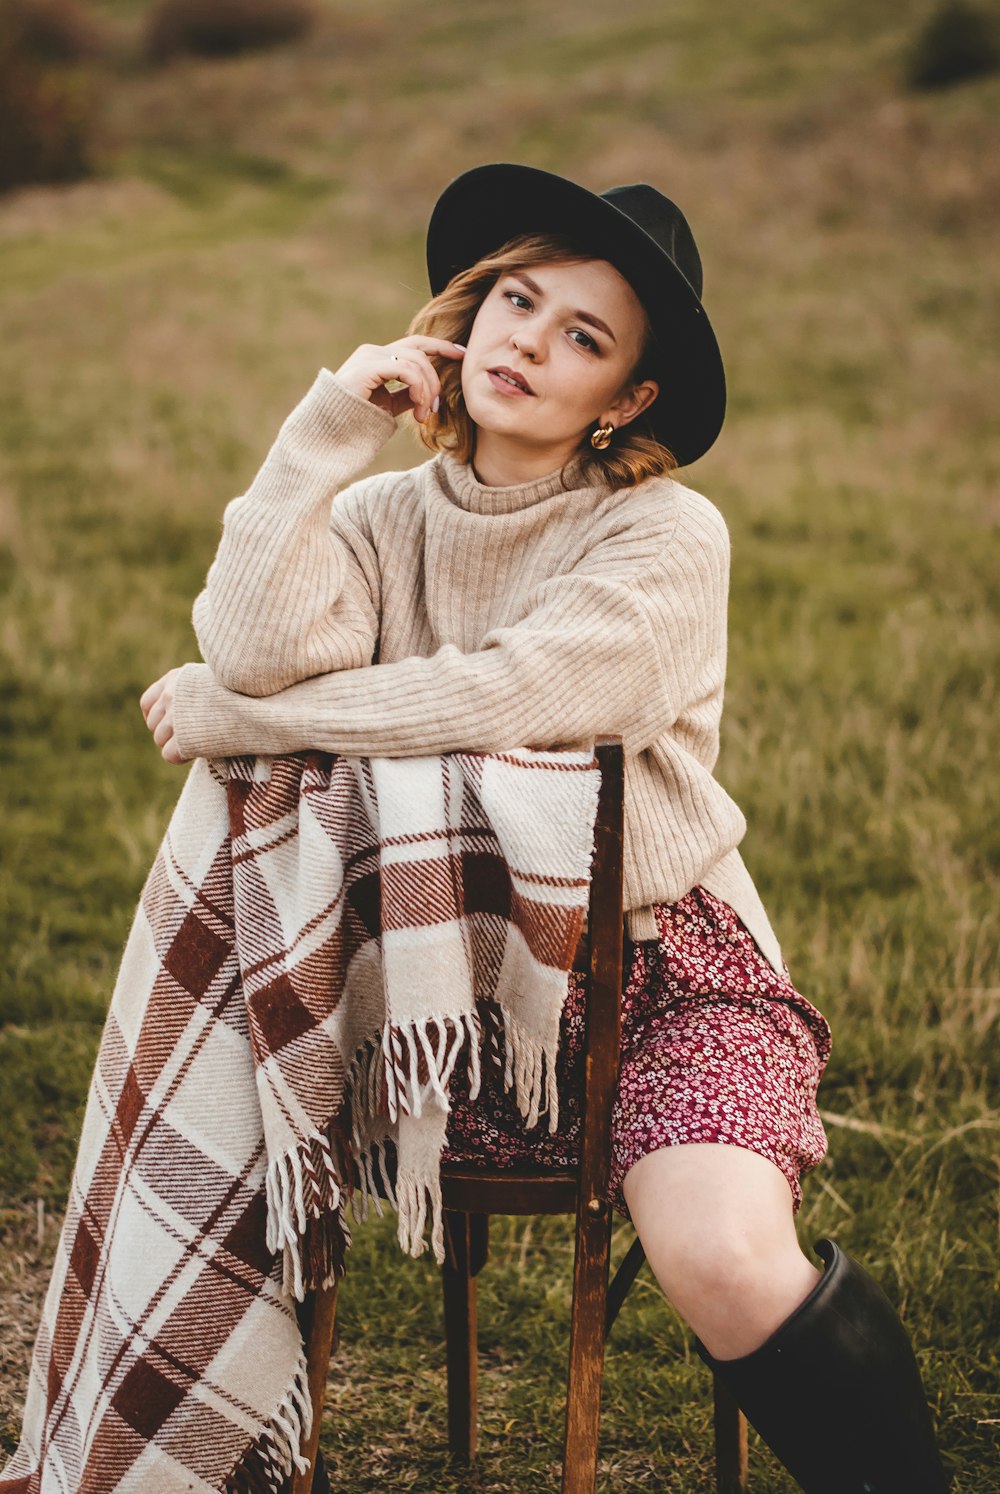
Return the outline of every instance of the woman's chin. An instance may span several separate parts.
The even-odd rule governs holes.
[[[575,433],[570,433],[564,438],[554,437],[553,432],[531,417],[530,412],[514,407],[514,400],[508,406],[501,395],[496,402],[477,401],[475,407],[467,406],[468,413],[478,433],[518,448],[538,452],[540,448],[547,448],[558,453],[577,440]]]
[[[477,429],[503,434],[516,434],[530,432],[533,423],[530,418],[531,412],[524,408],[530,401],[525,397],[506,397],[502,395],[485,396],[466,403],[466,408]]]

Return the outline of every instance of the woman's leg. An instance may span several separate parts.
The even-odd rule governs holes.
[[[919,1370],[908,1335],[888,1298],[861,1266],[826,1239],[816,1245],[827,1269],[821,1274],[806,1259],[796,1243],[790,1186],[776,1166],[747,1148],[712,1143],[675,1145],[648,1153],[628,1170],[623,1189],[632,1219],[653,1270],[666,1295],[698,1335],[698,1350],[806,1494],[945,1494],[949,1484],[941,1466]]]
[[[795,1232],[792,1193],[784,1174],[763,1156],[739,1146],[707,1143],[663,1147],[640,1158],[623,1179],[623,1193],[651,1268],[668,1299],[713,1355],[721,1359],[742,1356],[761,1345],[815,1287],[822,1273],[802,1254]]]

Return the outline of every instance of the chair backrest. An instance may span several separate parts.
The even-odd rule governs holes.
[[[608,1285],[612,1223],[610,1205],[605,1198],[611,1158],[611,1113],[619,1059],[623,929],[623,753],[620,739],[602,738],[595,744],[601,777],[586,929],[574,965],[588,973],[583,1063],[584,1084],[579,1165],[566,1171],[487,1170],[468,1164],[445,1164],[441,1170],[447,1257],[442,1273],[448,1362],[449,1445],[462,1461],[473,1457],[477,1441],[476,1276],[486,1261],[490,1214],[575,1214],[575,1244],[562,1488],[564,1494],[593,1494],[596,1477],[604,1339],[618,1305],[612,1303]],[[638,1241],[630,1253],[632,1277],[642,1258]],[[629,1283],[623,1279],[617,1298],[623,1296]]]
[[[472,1213],[575,1213],[581,1198],[595,1215],[604,1211],[603,1195],[610,1171],[611,1117],[620,1050],[620,1003],[622,978],[623,910],[624,764],[620,737],[600,737],[594,745],[601,775],[586,927],[573,966],[588,974],[580,1160],[579,1171],[493,1171],[462,1162],[444,1163],[441,1172],[444,1208]]]
[[[585,1064],[579,1193],[593,1213],[607,1185],[611,1161],[611,1116],[620,1055],[620,1014],[623,948],[623,884],[624,794],[623,747],[620,739],[601,738],[595,746],[601,770],[601,786],[596,826],[586,938],[588,947],[589,973],[586,1013]]]

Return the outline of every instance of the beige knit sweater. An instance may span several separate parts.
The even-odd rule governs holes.
[[[625,900],[632,939],[656,938],[652,903],[677,900],[698,882],[736,910],[775,969],[783,969],[780,947],[737,847],[747,829],[743,814],[714,777],[725,679],[729,536],[721,513],[701,494],[667,477],[611,492],[578,461],[549,477],[509,487],[485,487],[468,466],[442,454],[409,471],[383,473],[352,482],[393,432],[394,418],[348,391],[325,369],[285,422],[249,491],[227,506],[219,548],[193,612],[204,664],[186,664],[177,678],[176,739],[185,757],[283,753],[314,748],[358,757],[583,746],[604,732],[623,735],[626,756]]]

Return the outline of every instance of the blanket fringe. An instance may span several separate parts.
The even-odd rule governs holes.
[[[276,1409],[270,1421],[229,1476],[224,1486],[224,1494],[283,1494],[294,1468],[303,1473],[308,1467],[308,1461],[299,1450],[311,1431],[313,1411],[309,1391],[306,1359],[303,1352],[299,1358],[290,1387]]]
[[[378,1059],[380,1076],[385,1085],[385,1106],[390,1120],[396,1122],[400,1111],[419,1119],[425,1103],[431,1100],[447,1113],[449,1106],[446,1088],[460,1054],[468,1048],[470,1095],[474,1099],[479,1092],[481,1027],[478,1013],[473,1009],[457,1019],[430,1017],[400,1025],[387,1023],[382,1030],[379,1059],[368,1043],[355,1058],[351,1073],[360,1060],[365,1069]],[[377,1113],[371,1106],[371,1076],[365,1075],[366,1114]],[[436,1044],[431,1041],[432,1029],[436,1036]]]
[[[474,1099],[481,1086],[481,1022],[475,1009],[457,1019],[432,1017],[402,1025],[385,1024],[380,1038],[369,1040],[357,1051],[348,1072],[346,1089],[351,1117],[351,1148],[361,1181],[361,1205],[352,1197],[355,1222],[368,1221],[370,1199],[379,1218],[385,1217],[374,1171],[377,1162],[385,1198],[398,1215],[398,1237],[402,1250],[415,1257],[423,1253],[428,1204],[431,1211],[431,1242],[438,1263],[444,1261],[444,1228],[440,1187],[398,1175],[394,1188],[386,1169],[385,1140],[390,1127],[397,1124],[401,1112],[419,1119],[427,1103],[449,1112],[448,1085],[462,1052],[467,1054],[469,1093]],[[371,1122],[383,1121],[389,1119],[382,1130]]]
[[[428,1184],[400,1170],[397,1175],[396,1188],[397,1202],[397,1238],[402,1251],[413,1257],[419,1257],[427,1249],[424,1235],[427,1222],[428,1204],[431,1212],[431,1244],[437,1264],[442,1265],[446,1259],[442,1197],[440,1183]]]
[[[493,1027],[493,1058],[503,1068],[504,1090],[514,1089],[516,1103],[528,1129],[534,1127],[543,1113],[548,1113],[548,1129],[551,1135],[557,1131],[559,1120],[559,1106],[555,1047],[551,1051],[519,1023],[507,1007],[491,1005],[490,1011]]]
[[[382,1197],[386,1199],[394,1211],[398,1211],[398,1201],[395,1189],[387,1171],[384,1140],[369,1140],[362,1144],[357,1155],[357,1159],[361,1183],[361,1199],[360,1212],[356,1192],[352,1197],[352,1208],[356,1224],[368,1221],[369,1198],[374,1205],[378,1218],[383,1218]],[[381,1196],[374,1174],[376,1160],[384,1190]]]
[[[468,1048],[469,1097],[476,1098],[481,1088],[481,1049],[485,1041],[491,1059],[502,1070],[505,1089],[514,1089],[516,1101],[528,1128],[535,1126],[541,1114],[548,1112],[550,1133],[556,1132],[559,1120],[556,1057],[504,1007],[492,1002],[486,1004],[486,1033],[478,1012],[466,1014],[459,1022],[434,1017],[402,1027],[386,1025],[380,1038],[372,1038],[358,1050],[348,1072],[346,1089],[351,1120],[351,1150],[360,1180],[360,1206],[356,1193],[351,1200],[355,1223],[368,1222],[370,1200],[379,1218],[384,1218],[383,1197],[397,1214],[399,1247],[412,1256],[419,1256],[426,1248],[423,1236],[430,1211],[432,1249],[439,1264],[445,1257],[441,1187],[398,1171],[394,1187],[386,1167],[385,1143],[393,1134],[400,1112],[418,1117],[430,1098],[446,1112],[450,1109],[447,1086],[463,1048]],[[383,1188],[376,1184],[376,1164]]]
[[[353,1241],[346,1215],[347,1194],[352,1190],[349,1154],[335,1126],[327,1135],[315,1132],[288,1151],[272,1159],[265,1180],[267,1207],[266,1244],[271,1251],[283,1253],[283,1288],[300,1301],[312,1289],[327,1285],[344,1274],[346,1253]]]

